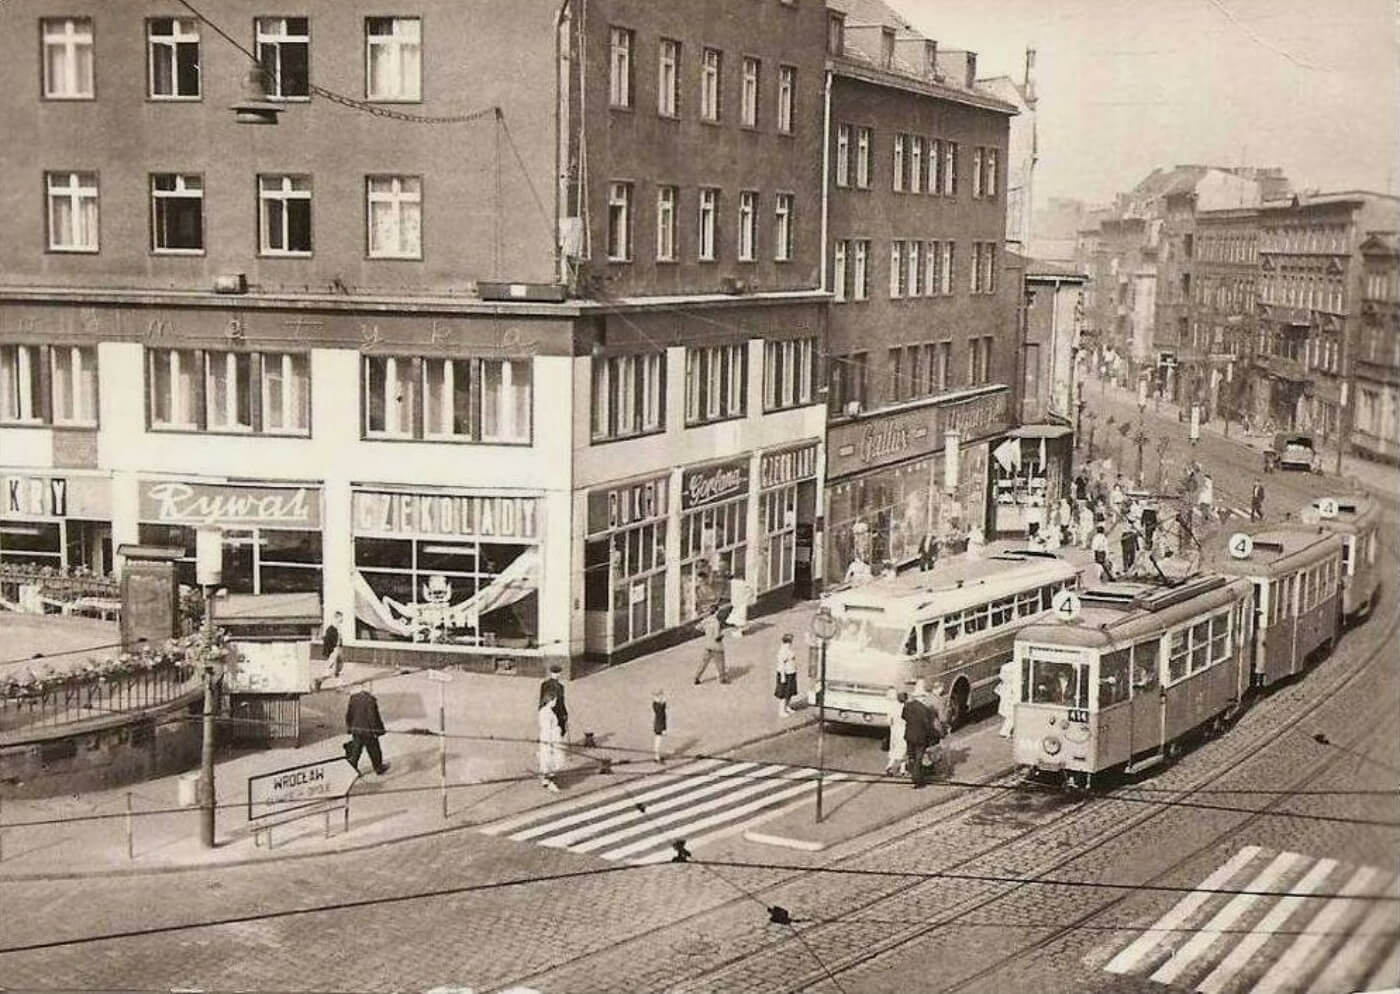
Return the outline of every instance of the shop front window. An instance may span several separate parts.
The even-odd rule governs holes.
[[[759,580],[760,589],[766,591],[793,583],[794,569],[797,487],[793,485],[765,492],[760,496],[759,513],[759,526],[763,541],[761,573]]]
[[[322,591],[322,536],[320,531],[255,527],[222,529],[223,549],[221,587],[234,594],[313,593],[320,595]],[[183,553],[176,561],[177,580],[181,585],[196,586],[195,558],[197,529],[190,525],[142,523],[137,527],[140,544],[182,548]]]
[[[698,617],[729,597],[729,580],[744,577],[747,539],[747,496],[690,511],[682,517],[681,554],[682,614],[685,621]]]
[[[59,522],[34,522],[9,520],[0,522],[0,562],[58,569],[62,564],[62,542]]]

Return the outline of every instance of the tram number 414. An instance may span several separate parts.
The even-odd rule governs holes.
[[[1089,714],[1087,710],[1077,709],[1070,709],[1067,716],[1069,722],[1082,723],[1088,724],[1089,720]]]
[[[1252,555],[1254,544],[1252,537],[1246,533],[1240,532],[1232,535],[1228,542],[1228,550],[1233,559],[1247,559]]]

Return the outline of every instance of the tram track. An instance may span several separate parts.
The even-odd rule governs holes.
[[[985,892],[945,907],[935,919],[905,929],[846,961],[824,955],[824,970],[810,971],[790,985],[771,989],[789,992],[810,989],[829,976],[838,977],[872,965],[970,915],[984,911],[1026,892],[1045,878],[1085,859],[1122,835],[1141,828],[1177,809],[1177,803],[1168,802],[1144,810],[1133,800],[1118,799],[1128,817],[1113,822],[1069,852],[1048,860],[1030,860],[1018,873],[1001,866],[1000,873],[1028,878],[1025,882],[990,885]],[[1307,674],[1303,681],[1315,687],[1316,678],[1330,671],[1335,679],[1320,695],[1311,698],[1274,729],[1261,736],[1235,739],[1238,728],[1217,741],[1232,747],[1227,756],[1213,756],[1212,769],[1176,794],[1177,802],[1191,799],[1233,772],[1238,758],[1260,752],[1289,734],[1370,671],[1381,660],[1400,629],[1400,609],[1396,609],[1376,641],[1345,673],[1328,667],[1329,659]],[[1133,892],[1123,892],[997,961],[938,989],[939,994],[961,991],[1050,945],[1127,899]],[[1150,885],[1241,828],[1265,817],[1294,796],[1294,792],[1346,755],[1343,750],[1332,750],[1266,804],[1146,881]],[[803,933],[810,942],[815,931],[840,926],[842,918],[853,919],[865,906]],[[905,896],[922,888],[937,889],[940,881],[921,880],[904,891]],[[904,921],[908,917],[896,914],[884,916],[886,933],[889,921]],[[1112,804],[1117,791],[1101,796],[1101,804]],[[1089,804],[1080,809],[1086,817],[1101,805]],[[962,866],[959,871],[975,875],[979,868]],[[1393,565],[1398,560],[1394,550],[1386,547]],[[1018,845],[1024,840],[1020,837],[1009,845]],[[819,937],[814,945],[825,948]]]

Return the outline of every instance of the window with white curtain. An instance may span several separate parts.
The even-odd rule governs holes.
[[[719,121],[720,114],[722,56],[718,49],[706,48],[702,54],[701,75],[700,118],[709,121]]]
[[[422,41],[420,17],[371,17],[366,19],[366,99],[387,102],[418,102],[421,98]]]
[[[832,286],[833,298],[835,302],[844,302],[847,298],[847,259],[849,240],[837,240],[833,247],[833,279]]]
[[[869,188],[871,183],[872,149],[873,134],[871,129],[867,127],[857,128],[857,150],[855,183],[858,188]]]
[[[851,126],[847,124],[839,124],[837,130],[835,165],[835,185],[839,187],[845,187],[849,185],[850,171]]]
[[[665,354],[660,352],[604,357],[593,360],[592,406],[591,419],[593,441],[601,441],[625,438],[660,430],[665,425]]]
[[[772,411],[814,403],[813,388],[816,338],[807,338],[765,342],[764,395],[765,410]]]
[[[422,259],[422,189],[420,176],[367,176],[368,249],[370,258],[407,259]]]
[[[869,258],[871,243],[869,239],[859,239],[854,241],[852,289],[852,299],[859,301],[867,300],[869,296]]]
[[[213,351],[205,353],[205,393],[206,425],[212,431],[253,431],[252,401],[252,355],[245,352],[222,352]]]
[[[780,66],[778,72],[777,128],[780,133],[789,134],[793,132],[796,77],[797,69],[791,66]]]
[[[310,390],[309,357],[305,354],[283,353],[264,353],[261,357],[261,431],[274,434],[306,434],[310,426]]]
[[[0,423],[37,423],[42,421],[43,410],[40,347],[31,345],[1,345],[0,350]]]
[[[716,225],[718,205],[718,190],[713,188],[703,188],[699,191],[698,224],[698,257],[700,261],[713,261],[716,257],[715,251],[716,243]]]
[[[150,424],[153,428],[198,429],[200,413],[199,406],[202,379],[201,358],[197,351],[176,349],[147,349]]]
[[[745,57],[742,61],[741,100],[741,124],[747,127],[756,127],[758,122],[760,74],[760,62],[757,58]]]
[[[81,252],[97,252],[99,247],[98,181],[96,173],[80,172],[48,172],[46,177],[49,250],[54,251]]]
[[[794,241],[794,194],[781,193],[776,195],[775,204],[774,255],[775,261],[784,262],[793,259]]]
[[[41,19],[43,55],[43,78],[44,96],[48,99],[94,99],[94,74],[93,22],[90,18],[65,17]]]
[[[609,184],[606,252],[609,261],[622,262],[629,261],[631,257],[631,222],[632,184],[624,182],[614,182]]]
[[[656,261],[676,261],[676,234],[678,189],[673,186],[660,186],[657,193],[656,230]]]
[[[278,100],[303,100],[309,98],[309,20],[305,17],[260,17],[255,20],[255,29],[258,58],[265,72],[265,87],[268,98]]]
[[[747,343],[737,343],[732,345],[688,348],[686,356],[686,424],[691,425],[741,416],[745,413],[745,399],[747,383]]]
[[[311,229],[311,208],[312,186],[310,176],[288,175],[261,175],[259,181],[260,252],[265,255],[310,255],[312,246]]]
[[[95,347],[59,346],[51,347],[52,391],[52,419],[55,424],[76,425],[95,425],[97,421],[97,357]]]
[[[669,117],[677,116],[679,101],[680,56],[681,46],[679,42],[669,39],[661,39],[659,46],[658,71],[658,115]]]
[[[153,99],[197,99],[201,96],[200,22],[193,18],[165,18],[151,18],[147,23],[149,83],[148,95]]]
[[[614,27],[610,29],[610,103],[613,107],[628,108],[632,107],[632,67],[633,31],[624,28]]]
[[[757,213],[757,193],[750,191],[741,191],[739,195],[739,204],[737,257],[739,261],[753,261],[755,256]]]

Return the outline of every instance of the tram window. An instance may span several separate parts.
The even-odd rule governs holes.
[[[918,628],[911,628],[908,633],[904,643],[903,652],[905,656],[914,656],[918,654]]]
[[[1353,545],[1360,539],[1352,537],[1348,537],[1343,543],[1341,554],[1341,562],[1344,570],[1351,564],[1353,553]]]
[[[1052,584],[1042,587],[1040,593],[1040,599],[1041,609],[1045,610],[1050,608],[1052,604],[1054,596],[1057,591],[1057,586]]]
[[[1194,673],[1202,669],[1208,664],[1210,645],[1210,628],[1209,621],[1201,621],[1192,626],[1191,633],[1191,652],[1190,671]]]
[[[1210,663],[1216,663],[1222,661],[1229,656],[1229,613],[1225,612],[1213,616],[1210,620]]]
[[[1282,578],[1281,585],[1281,601],[1279,614],[1280,618],[1292,617],[1293,613],[1294,576],[1287,575]]]
[[[1188,630],[1181,629],[1171,633],[1168,663],[1168,677],[1170,682],[1174,683],[1184,678],[1187,672],[1187,664],[1189,652]]]
[[[1127,700],[1129,696],[1130,650],[1124,649],[1100,656],[1097,695],[1097,705],[1100,710]]]
[[[927,653],[934,651],[936,645],[939,620],[935,620],[924,623],[921,628],[922,652]]]
[[[1279,616],[1280,592],[1280,583],[1276,580],[1269,582],[1268,591],[1268,625],[1272,625],[1278,622]]]
[[[1158,687],[1158,674],[1161,640],[1154,639],[1135,645],[1132,650],[1133,672],[1133,685],[1135,692],[1146,692]]]
[[[1318,597],[1318,571],[1315,567],[1307,570],[1305,574],[1304,587],[1304,601],[1306,610],[1310,610],[1317,605]]]
[[[944,623],[943,640],[945,645],[957,639],[961,633],[962,627],[962,612],[956,612],[948,615],[944,618]]]
[[[1080,671],[1086,668],[1070,663],[1037,660],[1033,662],[1034,676],[1031,687],[1032,703],[1048,704],[1072,707],[1087,707],[1087,687]]]
[[[1004,625],[1012,620],[1014,613],[1014,597],[1008,597],[993,602],[991,610],[991,626],[996,627]]]

